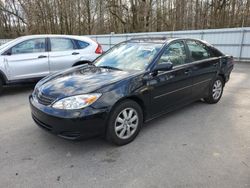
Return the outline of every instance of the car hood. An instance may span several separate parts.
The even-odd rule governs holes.
[[[63,97],[89,93],[93,92],[106,86],[119,81],[127,78],[135,74],[135,72],[131,72],[115,70],[111,69],[95,67],[96,66],[82,66],[80,67],[74,68],[67,71],[56,74],[45,78],[38,83],[36,89],[43,94],[55,98],[63,98]]]

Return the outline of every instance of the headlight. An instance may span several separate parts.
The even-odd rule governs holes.
[[[60,100],[56,102],[52,105],[53,108],[60,109],[74,110],[75,109],[81,109],[90,105],[96,101],[101,95],[100,93],[94,93],[92,94],[88,94],[78,95],[70,97],[67,97]]]

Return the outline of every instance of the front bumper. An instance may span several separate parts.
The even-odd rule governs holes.
[[[33,120],[35,121],[38,126],[51,133],[67,139],[74,140],[85,138],[87,138],[105,133],[105,126],[107,118],[108,113],[106,109],[95,109],[91,107],[87,107],[83,109],[79,110],[63,110],[55,109],[51,107],[40,104],[34,100],[31,95],[29,98],[32,116]]]

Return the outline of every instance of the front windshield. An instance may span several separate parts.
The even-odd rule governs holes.
[[[145,70],[146,68],[156,55],[159,51],[162,46],[162,44],[149,43],[127,42],[129,43],[123,43],[113,48],[108,52],[99,58],[94,62],[94,65],[100,67],[112,67],[117,69],[126,70],[139,70],[137,71]]]

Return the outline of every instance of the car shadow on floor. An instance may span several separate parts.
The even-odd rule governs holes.
[[[3,91],[0,95],[0,97],[3,96],[14,95],[29,92],[27,91],[32,91],[34,89],[35,85],[36,84],[26,84],[28,85],[24,85],[10,86],[4,87]]]
[[[54,145],[61,150],[65,150],[67,148],[71,148],[71,150],[76,150],[76,151],[80,149],[86,151],[90,150],[95,151],[95,149],[99,149],[104,150],[110,148],[108,149],[120,148],[117,146],[107,142],[104,137],[105,136],[99,136],[86,139],[82,140],[73,141],[64,139],[57,136],[41,130],[43,132],[41,136],[44,143],[50,145],[50,144]],[[156,128],[155,126],[166,126],[160,123],[163,122],[167,122],[169,118],[177,116],[184,113],[188,110],[191,110],[192,108],[196,108],[207,104],[201,101],[197,101],[172,112],[170,112],[152,120],[144,124],[142,128],[141,133],[139,136],[144,136],[142,135],[148,132],[153,130],[150,130]],[[136,143],[137,138],[133,141]],[[134,144],[133,142],[128,145],[130,145]]]
[[[176,115],[182,114],[188,110],[192,110],[190,109],[195,108],[205,105],[207,105],[206,103],[200,100],[197,101],[192,103],[184,106],[172,111],[155,118],[144,124],[143,129],[150,129],[154,127],[154,125],[160,124],[159,123],[159,122],[166,121],[167,119]]]

